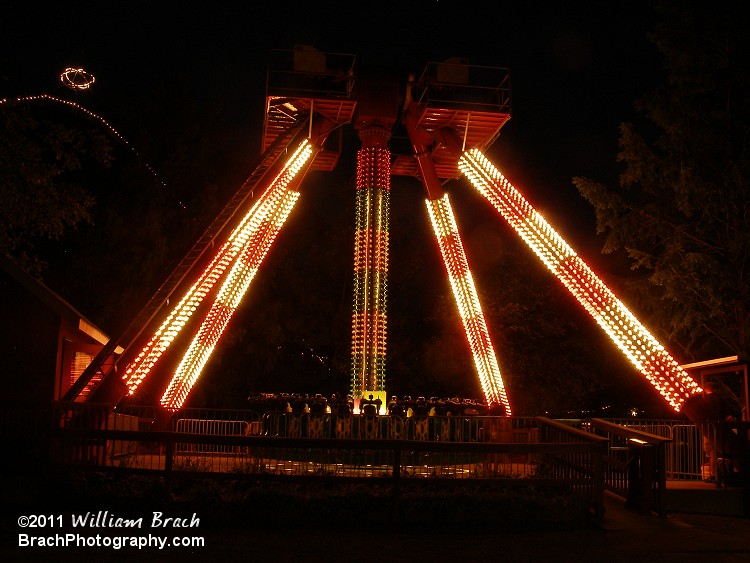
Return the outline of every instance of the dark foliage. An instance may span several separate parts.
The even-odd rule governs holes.
[[[750,160],[747,147],[747,133],[750,122],[750,83],[747,36],[738,5],[730,2],[661,3],[661,22],[651,36],[663,57],[666,79],[660,88],[644,96],[637,104],[646,122],[621,125],[619,161],[624,165],[618,186],[605,186],[591,179],[575,178],[576,186],[595,208],[599,232],[606,233],[605,252],[625,251],[636,273],[630,286],[639,294],[640,304],[667,337],[688,358],[702,359],[737,354],[746,355],[750,349],[750,293],[747,282],[750,239],[748,226]]]

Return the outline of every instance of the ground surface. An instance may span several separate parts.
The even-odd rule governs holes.
[[[750,519],[702,515],[670,515],[666,520],[629,514],[619,515],[609,510],[603,525],[586,525],[570,529],[521,530],[477,529],[458,529],[412,530],[409,525],[376,530],[357,530],[347,525],[347,530],[295,527],[249,528],[240,524],[216,526],[203,522],[200,528],[164,530],[164,534],[204,538],[205,547],[138,548],[54,547],[19,547],[19,525],[10,519],[4,527],[0,556],[1,561],[76,561],[92,558],[98,561],[168,561],[347,562],[351,561],[400,563],[481,561],[490,559],[496,561],[657,562],[750,562]],[[100,532],[90,528],[86,533],[91,536]]]
[[[376,521],[389,520],[378,510],[387,500],[374,495],[361,495],[356,487],[347,488],[339,504],[313,504],[320,498],[309,489],[292,496],[274,495],[274,510],[263,510],[263,497],[254,496],[249,504],[251,518],[237,510],[237,504],[215,502],[227,490],[199,489],[202,494],[191,497],[190,502],[175,502],[174,498],[186,491],[175,488],[172,501],[163,505],[158,488],[139,487],[137,497],[126,486],[131,480],[104,481],[109,487],[104,495],[100,487],[79,488],[76,481],[55,480],[49,476],[42,487],[38,480],[10,479],[6,474],[0,489],[0,561],[181,561],[322,562],[450,563],[467,561],[536,562],[746,562],[750,561],[750,518],[677,513],[661,519],[654,515],[641,515],[626,509],[622,500],[607,492],[604,521],[549,519],[541,525],[528,509],[560,515],[553,505],[539,505],[539,496],[505,497],[491,497],[488,490],[459,499],[441,489],[418,498],[418,506],[405,494],[401,502],[405,509],[397,523],[373,525]],[[153,526],[153,512],[163,510],[162,519],[175,515],[185,519],[183,528]],[[117,537],[151,538],[151,546],[113,548]],[[346,518],[327,520],[309,506],[346,508]],[[157,546],[155,537],[171,541],[176,537],[203,542],[200,547]],[[144,521],[141,528],[109,525],[116,516],[131,519],[141,516]],[[91,515],[87,526],[72,526],[71,515]],[[79,536],[85,541],[99,541],[104,547],[75,546]],[[504,507],[503,513],[512,515],[491,521],[497,507]],[[470,511],[450,519],[456,508],[469,506]],[[35,528],[28,526],[34,514],[44,526]],[[28,545],[31,536],[51,545]],[[273,522],[265,522],[256,515],[274,514]],[[51,501],[50,490],[58,491],[57,500]],[[193,512],[199,521],[190,528]],[[480,514],[480,518],[466,518],[466,514]]]

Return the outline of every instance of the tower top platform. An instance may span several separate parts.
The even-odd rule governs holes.
[[[352,122],[357,103],[355,90],[357,56],[349,54],[324,52],[309,46],[297,45],[291,50],[272,50],[268,67],[266,90],[266,104],[262,148],[264,152],[276,138],[297,121],[300,115],[318,113],[337,126]],[[330,135],[328,145],[317,156],[314,165],[314,169],[330,171],[335,168],[340,153],[341,135]]]
[[[362,104],[369,100],[368,107],[381,95],[394,96],[392,106],[394,114],[390,120],[394,125],[394,140],[397,144],[399,124],[398,109],[404,102],[417,105],[417,127],[430,133],[449,128],[466,148],[484,149],[495,141],[502,127],[511,118],[511,99],[510,72],[507,68],[470,65],[466,59],[454,57],[441,62],[429,62],[418,78],[402,79],[401,93],[392,91],[392,81],[401,77],[389,77],[386,84],[382,75],[363,76],[368,79],[363,82],[356,55],[321,51],[307,45],[297,45],[292,49],[271,51],[267,75],[265,116],[262,147],[264,151],[287,129],[305,114],[318,114],[335,125],[356,124],[367,116],[358,114],[369,111]],[[430,154],[440,178],[455,178],[460,175],[454,155],[440,143],[434,143]],[[342,132],[340,127],[327,141],[327,145],[317,157],[313,166],[317,170],[332,171],[335,167],[341,152]],[[407,150],[401,153],[395,148],[391,171],[395,175],[419,176],[419,169],[412,153]]]
[[[507,68],[470,65],[466,59],[452,58],[445,61],[428,63],[422,74],[411,86],[411,102],[419,105],[417,127],[433,133],[444,128],[452,129],[466,149],[475,148],[484,149],[496,140],[502,127],[511,118],[511,99],[510,72]],[[456,178],[460,176],[455,157],[447,148],[440,144],[434,144],[431,154],[439,178]],[[418,167],[412,155],[397,155],[392,166],[392,174],[403,175],[418,175]]]

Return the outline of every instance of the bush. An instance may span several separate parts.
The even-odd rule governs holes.
[[[244,477],[216,479],[202,475],[178,475],[167,484],[162,477],[155,476],[71,471],[47,481],[47,492],[42,497],[47,508],[70,510],[150,511],[159,510],[179,514],[197,514],[205,526],[305,527],[370,528],[398,526],[401,530],[456,528],[477,531],[514,528],[575,527],[588,523],[588,505],[584,500],[561,488],[541,487],[528,482],[509,487],[486,481],[454,482],[443,480],[402,479],[395,495],[392,480],[373,478],[366,482],[349,481],[345,478],[311,478],[300,480]]]

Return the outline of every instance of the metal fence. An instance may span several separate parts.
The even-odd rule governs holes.
[[[562,485],[584,497],[596,500],[605,486],[634,502],[633,495],[646,495],[634,501],[642,507],[648,502],[658,512],[665,480],[699,480],[706,477],[711,463],[735,463],[720,436],[726,430],[710,424],[696,425],[678,420],[611,419],[558,421],[534,417],[446,416],[372,416],[205,409],[185,409],[170,414],[153,407],[121,407],[113,411],[105,406],[80,403],[56,403],[53,409],[36,409],[32,412],[17,408],[4,411],[1,431],[18,445],[33,443],[28,455],[38,456],[46,443],[46,454],[55,462],[120,471],[208,474],[215,476],[292,478],[312,476],[362,478],[383,477],[394,481],[410,479],[493,480],[513,485],[539,483]],[[743,437],[748,430],[745,422],[728,429]]]
[[[613,419],[612,422],[622,426],[647,432],[671,439],[665,450],[665,474],[669,480],[706,480],[715,481],[718,486],[739,486],[747,488],[750,471],[750,422],[730,421],[694,424],[682,421]]]
[[[716,438],[716,427],[710,424],[698,425],[685,421],[657,419],[637,419],[620,418],[606,420],[620,426],[670,439],[665,451],[664,469],[667,480],[700,480],[706,476],[704,466],[708,463],[708,458],[703,446],[705,439]],[[716,443],[715,439],[710,442]]]
[[[589,422],[590,431],[607,439],[608,454],[605,459],[606,487],[626,499],[626,506],[647,513],[654,511],[664,518],[666,515],[665,493],[666,489],[665,452],[671,442],[670,438],[659,436],[630,427],[619,425],[607,420],[593,419]]]
[[[376,417],[299,414],[279,412],[261,413],[255,411],[216,409],[184,409],[171,415],[159,425],[161,410],[155,407],[127,406],[112,412],[108,408],[75,403],[56,405],[54,416],[48,409],[24,409],[14,404],[2,409],[1,429],[6,439],[20,439],[19,448],[28,441],[23,439],[28,435],[40,436],[48,433],[50,425],[57,427],[73,427],[150,432],[158,430],[205,435],[256,436],[317,439],[322,438],[394,440],[410,440],[434,442],[521,443],[539,442],[539,426],[535,418],[513,417],[507,421],[481,416],[439,417],[406,417],[380,416]],[[704,449],[704,440],[717,450],[712,457],[722,459],[721,441],[716,439],[717,429],[711,425],[696,425],[685,421],[656,419],[650,420],[624,418],[607,420],[621,426],[670,439],[665,449],[664,472],[668,480],[699,480],[707,476],[709,456]],[[122,457],[134,453],[135,445],[123,440],[112,440],[104,456],[119,463]],[[232,453],[223,450],[224,446],[207,444],[201,445],[183,443],[177,446],[177,451],[187,453]],[[574,420],[566,424],[585,430],[590,429],[590,421]]]
[[[664,472],[668,480],[691,481],[700,480],[706,476],[708,456],[704,446],[705,441],[716,442],[717,430],[716,425],[706,424],[696,424],[685,420],[667,419],[606,418],[607,421],[622,427],[670,439],[665,446],[665,453]],[[591,431],[591,419],[570,419],[567,423],[584,430]]]
[[[588,501],[594,515],[603,516],[605,439],[546,418],[472,417],[403,417],[351,415],[346,417],[279,414],[263,416],[248,412],[216,411],[212,413],[184,410],[160,422],[150,409],[131,409],[126,412],[109,413],[104,407],[77,403],[56,405],[55,426],[51,439],[53,460],[57,463],[122,471],[202,475],[226,477],[279,478],[315,477],[360,479],[387,478],[396,486],[399,482],[416,479],[471,480],[490,480],[512,486],[545,485],[563,488]]]

